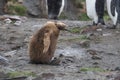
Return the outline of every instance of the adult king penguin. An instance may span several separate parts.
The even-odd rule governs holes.
[[[63,10],[65,2],[64,0],[47,0],[47,4],[48,12],[48,18],[53,19],[58,19],[58,18]]]
[[[115,29],[118,23],[120,23],[120,0],[107,0],[107,7],[108,13],[113,22],[113,27],[111,27],[109,28]]]
[[[93,21],[93,25],[98,25],[96,24],[101,23],[103,25],[105,25],[103,17],[104,15],[104,2],[106,1],[102,0],[86,0],[86,8],[88,17],[92,19]]]

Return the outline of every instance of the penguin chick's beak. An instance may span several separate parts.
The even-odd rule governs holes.
[[[67,27],[68,27],[68,25],[64,25],[66,26],[61,30],[65,31],[69,31],[68,32],[72,33],[71,30],[64,28]]]
[[[62,29],[65,31],[71,32],[71,31],[67,29]]]

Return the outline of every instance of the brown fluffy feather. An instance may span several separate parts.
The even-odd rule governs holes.
[[[55,50],[56,48],[57,40],[59,35],[60,29],[64,29],[66,25],[65,24],[61,22],[57,22],[57,23],[49,21],[50,22],[48,22],[39,30],[34,34],[29,43],[29,53],[30,59],[32,63],[43,63],[47,64],[50,63],[51,60],[54,55]]]

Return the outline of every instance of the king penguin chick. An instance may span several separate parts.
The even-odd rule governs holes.
[[[96,24],[101,23],[103,25],[105,25],[104,18],[103,20],[104,12],[104,2],[106,1],[102,0],[86,0],[86,8],[88,17],[93,20],[93,25],[98,25]]]
[[[113,22],[113,26],[111,27],[108,28],[115,29],[118,23],[120,23],[120,0],[107,0],[107,10],[109,15]]]
[[[31,63],[40,64],[38,63],[45,64],[50,64],[52,62],[52,58],[53,58],[56,47],[57,41],[60,31],[60,30],[64,30],[66,26],[67,25],[61,22],[58,22],[48,21],[43,27],[34,34],[29,43],[29,54]]]

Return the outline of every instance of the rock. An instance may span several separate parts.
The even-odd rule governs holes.
[[[91,46],[90,45],[90,41],[88,40],[84,40],[80,42],[80,46],[84,48]]]
[[[118,33],[119,35],[120,31],[116,31],[117,35]]]
[[[9,15],[5,15],[3,16],[12,20],[20,20],[22,19],[18,16],[14,15],[15,16]]]
[[[19,3],[23,3],[23,0],[18,0]]]
[[[95,29],[98,31],[102,31],[102,29],[100,27],[99,29]]]
[[[22,22],[21,21],[17,21],[13,24],[16,26],[22,25],[21,24]]]
[[[1,16],[0,15],[0,20],[5,20],[6,18],[7,17]]]
[[[12,51],[9,52],[5,53],[4,52],[5,57],[12,57],[16,54],[16,50]]]
[[[8,24],[12,23],[12,21],[15,21],[14,25],[17,26],[21,25],[21,23],[26,21],[28,19],[26,17],[14,16],[9,15],[5,15],[2,17],[1,15],[0,20],[4,20],[5,23]]]
[[[3,21],[7,24],[9,24],[13,21],[12,20],[8,18]]]
[[[120,71],[120,67],[116,67],[115,69],[116,71]]]
[[[27,18],[28,17],[21,17],[21,22],[26,22]]]
[[[96,50],[87,50],[88,53],[93,56],[97,55],[97,54]]]
[[[98,56],[92,56],[91,58],[94,60],[100,60],[103,59]]]
[[[28,37],[27,36],[24,40],[25,43],[28,43],[30,38]]]
[[[4,79],[9,77],[8,76],[8,74],[7,76],[4,72],[0,72],[0,80],[4,78]]]
[[[87,50],[87,52],[93,57],[90,57],[94,60],[101,60],[101,59],[97,54],[98,51],[94,50]]]
[[[0,65],[8,65],[9,63],[8,59],[7,59],[4,57],[0,56]]]
[[[23,3],[23,4],[26,8],[29,15],[33,17],[46,17],[47,13],[46,10],[47,12],[46,7],[46,2],[45,1],[47,0],[24,0]],[[45,9],[44,10],[44,8],[45,8]]]
[[[120,80],[120,73],[118,73],[116,77],[115,76],[114,80]]]
[[[102,35],[106,37],[107,36],[111,36],[113,34],[109,33],[104,34]]]

